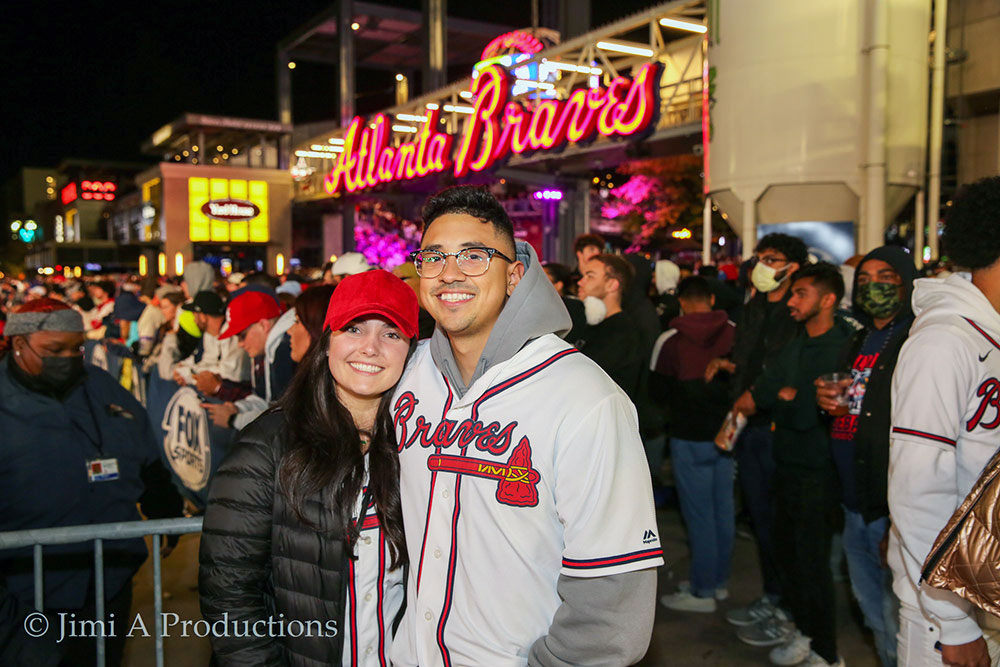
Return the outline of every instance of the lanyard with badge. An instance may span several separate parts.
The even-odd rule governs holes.
[[[103,436],[100,423],[96,415],[89,392],[85,384],[81,388],[84,393],[87,407],[98,435],[98,441],[91,440],[98,452],[98,456],[85,460],[88,482],[94,483],[118,480],[120,476],[118,459],[114,457],[105,457],[103,449]],[[76,424],[85,434],[89,431],[80,424]],[[115,406],[108,406],[110,408]]]

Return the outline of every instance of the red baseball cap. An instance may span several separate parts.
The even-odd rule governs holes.
[[[375,270],[345,277],[336,287],[329,303],[323,328],[335,331],[343,328],[349,323],[365,315],[380,315],[385,317],[399,328],[407,337],[412,339],[417,335],[419,306],[414,291],[399,278],[386,270]]]
[[[227,313],[227,323],[219,336],[220,340],[239,334],[252,325],[262,320],[280,317],[281,312],[280,307],[275,299],[269,295],[259,291],[247,291],[234,299],[228,304]]]

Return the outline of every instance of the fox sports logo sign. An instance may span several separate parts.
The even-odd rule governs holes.
[[[209,478],[211,467],[210,433],[206,412],[201,406],[201,401],[196,391],[190,387],[182,387],[173,396],[168,404],[161,426],[165,432],[164,449],[167,459],[177,477],[189,490],[197,492],[205,487]]]

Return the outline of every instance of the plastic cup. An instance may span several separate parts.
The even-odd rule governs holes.
[[[824,386],[834,385],[838,385],[845,380],[850,380],[852,377],[851,373],[837,372],[822,375],[819,379]],[[849,386],[839,387],[839,392],[836,399],[837,405],[849,405],[848,394]]]

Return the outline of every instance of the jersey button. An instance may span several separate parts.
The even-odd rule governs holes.
[[[441,558],[442,553],[440,549],[435,549],[433,553],[434,557],[439,559],[440,558]]]
[[[425,620],[430,621],[433,619],[433,614],[429,611],[427,611],[424,615]]]
[[[372,540],[371,541],[371,537],[367,536],[366,536],[362,538],[363,542],[367,545],[370,545]]]
[[[372,594],[370,593],[369,593],[365,595],[364,599],[366,602],[370,602],[372,598]]]
[[[366,648],[366,654],[370,654],[373,652],[373,648],[370,646]]]
[[[448,490],[444,490],[442,493],[442,497],[444,498],[448,498],[450,496],[450,492]]]

